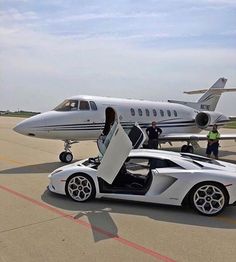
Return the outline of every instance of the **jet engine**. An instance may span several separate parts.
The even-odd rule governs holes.
[[[201,111],[196,115],[195,120],[196,126],[201,129],[211,129],[213,124],[219,125],[223,125],[229,121],[229,118],[221,113],[209,111]]]

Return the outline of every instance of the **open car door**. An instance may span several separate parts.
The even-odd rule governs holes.
[[[138,148],[143,143],[145,139],[145,135],[140,127],[136,125],[133,127],[128,136],[122,127],[119,123],[115,122],[108,135],[105,141],[104,140],[105,151],[100,164],[98,167],[98,171],[97,175],[106,181],[107,183],[112,184],[115,178],[128,156],[132,148]]]
[[[129,133],[128,135],[130,140],[131,140],[133,149],[137,149],[141,147],[146,139],[146,137],[140,126],[136,123],[132,128]]]

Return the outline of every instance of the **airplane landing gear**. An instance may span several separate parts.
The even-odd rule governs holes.
[[[59,156],[60,161],[66,163],[70,163],[73,159],[73,155],[71,151],[71,145],[75,143],[78,143],[78,141],[76,141],[66,140],[64,143],[64,150],[66,151],[61,152]]]
[[[193,146],[189,145],[183,145],[181,148],[181,152],[189,153],[193,153],[194,151],[194,150]]]
[[[73,156],[71,152],[68,152],[64,151],[60,153],[59,157],[60,161],[65,163],[69,163],[73,160]]]

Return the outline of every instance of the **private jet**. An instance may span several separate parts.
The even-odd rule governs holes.
[[[126,132],[129,132],[134,123],[138,123],[140,127],[144,130],[150,125],[152,121],[156,121],[163,132],[159,140],[162,143],[177,141],[188,142],[180,148],[182,152],[193,152],[194,148],[199,146],[197,141],[207,140],[206,134],[199,134],[203,130],[208,130],[212,128],[213,124],[217,124],[220,128],[229,122],[236,119],[215,111],[218,102],[222,93],[236,91],[236,88],[224,88],[227,81],[225,78],[220,78],[208,89],[204,89],[186,92],[189,94],[203,94],[197,102],[190,102],[171,100],[167,102],[158,102],[142,100],[80,95],[71,97],[67,99],[52,110],[32,117],[21,122],[14,128],[15,131],[24,135],[37,138],[55,139],[64,141],[64,151],[58,156],[62,162],[69,163],[74,159],[71,150],[72,144],[87,140],[97,140],[102,133],[105,137],[109,132],[111,127],[115,120],[119,121]],[[236,140],[236,134],[221,134],[221,140]]]

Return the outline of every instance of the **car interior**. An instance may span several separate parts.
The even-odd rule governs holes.
[[[108,184],[106,181],[99,177],[98,180],[99,182],[100,192],[105,193],[130,194],[134,194],[143,195],[147,192],[150,187],[152,180],[152,174],[151,169],[155,168],[152,166],[152,159],[146,158],[128,158],[121,168],[115,179],[112,184]]]

